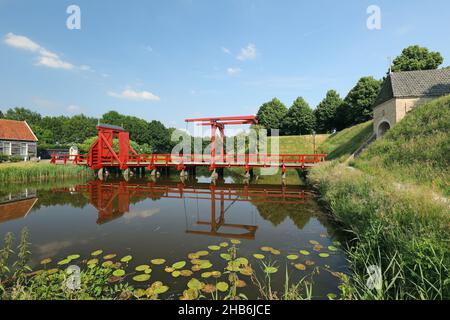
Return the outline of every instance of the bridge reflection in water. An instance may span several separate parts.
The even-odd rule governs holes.
[[[230,237],[246,239],[254,239],[258,226],[228,222],[226,218],[226,214],[233,204],[239,202],[251,202],[256,205],[260,203],[277,204],[305,204],[305,192],[297,187],[265,185],[250,185],[234,184],[214,185],[207,183],[196,183],[188,186],[182,183],[166,181],[162,182],[128,182],[124,181],[106,182],[96,180],[74,187],[67,191],[80,193],[88,197],[90,202],[98,212],[97,224],[103,224],[120,217],[130,211],[130,205],[147,198],[152,199],[181,199],[210,200],[210,217],[209,221],[199,219],[194,223],[198,226],[208,226],[207,230],[194,230],[187,227],[186,233],[223,237]],[[236,232],[228,232],[222,230],[232,230]]]

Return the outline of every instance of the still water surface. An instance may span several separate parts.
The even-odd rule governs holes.
[[[159,280],[171,288],[162,298],[176,298],[181,295],[189,278],[183,277],[174,278],[163,270],[165,266],[181,260],[188,261],[186,268],[191,266],[187,257],[189,253],[205,250],[210,252],[208,258],[214,266],[210,270],[223,271],[228,263],[219,256],[230,248],[222,248],[216,252],[207,247],[225,242],[231,247],[231,239],[238,240],[238,256],[247,258],[260,279],[264,279],[262,262],[275,264],[279,271],[272,275],[272,285],[275,291],[282,292],[287,268],[292,284],[315,271],[313,278],[313,294],[315,298],[326,298],[327,293],[338,293],[339,280],[331,272],[347,272],[346,258],[340,249],[336,252],[329,250],[328,246],[337,246],[338,234],[318,205],[314,195],[310,190],[295,183],[291,185],[267,184],[262,180],[250,184],[236,183],[231,176],[213,186],[208,178],[202,177],[182,183],[175,176],[154,180],[147,178],[134,178],[127,182],[119,179],[68,182],[1,188],[0,197],[0,237],[11,231],[17,236],[24,226],[29,229],[32,246],[32,266],[38,269],[41,259],[50,258],[56,262],[72,254],[80,254],[82,258],[89,258],[92,251],[100,249],[106,254],[111,253],[117,254],[117,259],[126,255],[134,256],[128,268],[132,273],[136,265],[149,264],[151,259],[162,258],[168,262],[161,266],[154,266],[149,283]],[[250,298],[258,298],[258,294],[249,277],[241,276],[248,286],[238,290]],[[308,265],[304,271],[296,269],[294,265],[300,263],[304,264],[308,260],[315,265]],[[280,251],[279,255],[261,251],[261,247],[271,247]],[[149,285],[145,283],[134,283],[131,276],[126,278],[136,287]],[[264,254],[265,259],[261,261],[252,257],[256,253]],[[286,259],[289,254],[299,255],[297,260]],[[300,254],[299,250],[306,250],[311,254],[307,256]],[[194,273],[193,277],[200,278],[201,271]],[[328,253],[329,257],[320,257],[319,253]],[[206,279],[207,283],[221,280]]]

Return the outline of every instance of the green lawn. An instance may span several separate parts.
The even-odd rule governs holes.
[[[272,137],[268,139],[268,149],[270,154],[271,148],[271,144],[273,141],[273,139],[277,139],[279,144],[279,150],[280,154],[314,154],[314,139],[313,135],[304,135],[302,136],[284,136],[273,138]],[[328,137],[330,135],[322,134],[315,135],[316,149],[320,150],[319,147]]]

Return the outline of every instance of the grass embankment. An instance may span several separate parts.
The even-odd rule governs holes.
[[[271,154],[271,147],[272,139],[278,139],[279,147],[279,154],[314,154],[314,135],[303,135],[301,136],[282,136],[274,138],[269,137],[268,142],[268,153]],[[316,149],[319,149],[319,146],[330,136],[326,134],[319,134],[315,136],[315,143]]]
[[[374,143],[357,159],[350,163],[351,167],[335,161],[321,165],[312,171],[309,176],[310,182],[317,187],[334,215],[350,233],[353,239],[348,253],[353,275],[351,283],[344,287],[345,298],[368,299],[450,299],[450,220],[449,209],[450,203],[439,191],[448,194],[449,169],[450,96],[429,103],[414,110],[402,121],[386,134],[384,138]],[[367,268],[372,265],[380,267],[382,274],[382,287],[372,290],[367,286],[368,274]]]
[[[73,165],[54,165],[49,163],[39,162],[41,163],[31,162],[23,162],[19,163],[6,163],[0,164],[0,182],[20,182],[39,181],[53,179],[70,178],[75,177],[88,176],[92,175],[92,171],[85,167]]]

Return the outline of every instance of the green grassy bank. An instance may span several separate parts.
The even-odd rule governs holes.
[[[22,162],[20,163],[4,163],[0,164],[0,182],[11,182],[15,183],[35,181],[40,181],[52,179],[71,178],[75,177],[90,176],[92,175],[92,171],[85,167],[73,165],[54,165],[49,163],[39,162],[41,163],[31,162]]]
[[[417,108],[386,134],[384,138],[374,143],[355,160],[349,166],[336,160],[319,166],[309,174],[308,179],[318,190],[333,215],[349,233],[350,243],[348,254],[352,271],[352,280],[343,287],[344,298],[353,299],[450,299],[450,204],[448,197],[450,138],[450,97],[444,97]],[[372,290],[367,284],[369,276],[367,270],[368,266],[378,266],[382,274],[382,286]]]

